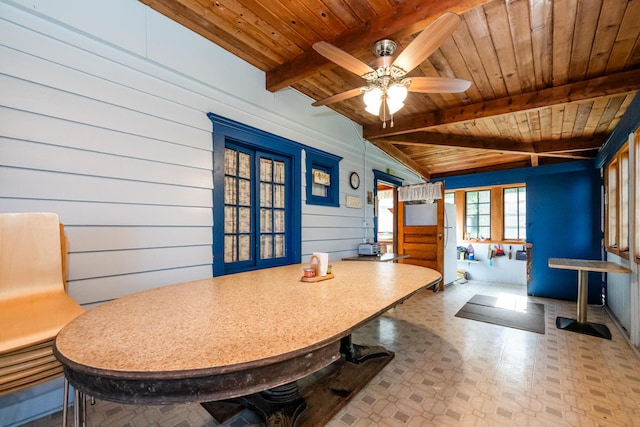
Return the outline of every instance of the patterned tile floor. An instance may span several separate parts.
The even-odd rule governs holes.
[[[440,293],[426,291],[416,295],[354,333],[354,342],[365,344],[380,344],[397,353],[395,359],[388,365],[329,422],[329,427],[371,426],[640,426],[640,360],[602,308],[589,306],[587,319],[608,325],[613,335],[612,341],[555,329],[555,316],[575,317],[575,303],[541,298],[529,298],[545,305],[546,334],[538,334],[455,317],[455,313],[475,294],[526,298],[525,287],[470,281],[464,284],[453,284]],[[163,426],[219,426],[198,404],[167,406],[131,406],[99,401],[88,409],[88,426],[130,427]],[[227,426],[261,426],[260,420],[251,411],[245,411],[226,422]],[[60,413],[29,423],[29,427],[61,426],[61,417]]]

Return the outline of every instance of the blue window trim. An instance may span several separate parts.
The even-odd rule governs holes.
[[[378,184],[378,180],[383,181],[394,186],[399,187],[403,185],[403,179],[379,170],[373,168],[374,179],[373,194],[374,200],[376,200],[378,191],[377,190]],[[377,241],[378,231],[378,226],[377,215],[374,224],[374,241],[378,242]]]
[[[306,151],[306,204],[340,207],[339,194],[339,163],[342,158],[338,156],[309,147],[305,149]],[[331,177],[331,184],[327,187],[327,197],[317,196],[312,194],[313,176],[312,169],[318,169],[328,173]]]
[[[373,169],[374,176],[375,180],[381,180],[399,187],[403,185],[403,183],[404,179],[387,173],[379,170]],[[376,188],[376,186],[373,187]]]
[[[212,113],[207,114],[213,125],[212,137],[213,145],[213,252],[213,277],[228,274],[232,271],[225,271],[224,251],[224,171],[225,146],[227,142],[249,147],[255,150],[260,150],[277,155],[289,157],[291,161],[292,175],[288,187],[287,202],[291,208],[291,216],[286,228],[288,254],[278,265],[301,263],[301,202],[302,150],[308,147],[287,139],[231,120]],[[257,269],[262,267],[253,267]]]

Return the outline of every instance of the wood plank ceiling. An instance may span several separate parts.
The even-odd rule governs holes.
[[[398,53],[407,46],[417,34],[445,12],[452,11],[460,15],[462,22],[452,35],[445,39],[438,49],[408,75],[453,77],[471,81],[471,87],[463,93],[437,94],[409,93],[402,109],[395,114],[393,127],[383,127],[379,118],[366,112],[360,96],[320,108],[331,108],[362,126],[364,137],[418,173],[426,179],[592,158],[613,130],[640,87],[640,0],[242,0],[139,0],[152,8],[201,35],[265,72],[267,89],[273,92],[289,86],[316,100],[365,85],[364,79],[326,60],[311,48],[315,42],[326,41],[367,63],[375,59],[373,46],[379,39],[392,38],[398,45]]]

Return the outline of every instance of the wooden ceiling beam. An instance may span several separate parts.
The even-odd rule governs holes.
[[[393,158],[403,164],[408,168],[412,170],[426,180],[430,180],[430,175],[429,171],[416,162],[390,143],[383,141],[371,141],[374,145]]]
[[[575,138],[560,141],[556,140],[527,143],[502,139],[470,137],[463,135],[457,135],[423,132],[415,132],[408,134],[398,135],[372,140],[372,142],[384,142],[396,145],[431,146],[444,146],[483,150],[514,154],[537,155],[543,157],[553,157],[577,159],[592,159],[593,155],[581,155],[576,153],[580,152],[598,149],[605,141],[605,137]]]
[[[519,168],[523,168],[531,166],[529,159],[523,160],[478,167],[469,167],[462,169],[456,168],[449,170],[444,170],[438,173],[433,173],[431,178],[443,178],[451,176],[466,175],[504,170]],[[445,189],[446,187],[446,180],[445,182]]]
[[[487,3],[491,0],[407,0],[399,3],[387,16],[379,16],[350,29],[332,40],[325,40],[347,52],[354,53],[365,49],[370,50],[378,40],[391,37],[399,37],[420,32],[444,12],[451,12],[462,14]],[[332,67],[337,66],[310,48],[304,53],[266,73],[266,87],[268,91],[274,92],[294,84],[303,79]]]
[[[566,153],[573,152],[588,151],[600,148],[604,143],[606,141],[607,135],[602,135],[586,138],[576,138],[557,140],[559,139],[535,142],[534,144],[536,153]]]
[[[481,138],[458,135],[429,133],[423,132],[418,132],[414,133],[399,135],[371,140],[372,142],[379,141],[391,143],[395,145],[430,146],[443,146],[496,151],[502,152],[507,151],[520,154],[534,154],[534,148],[531,144],[527,144],[508,140],[501,140],[486,138]]]
[[[479,119],[511,113],[534,110],[561,104],[577,102],[595,99],[601,97],[634,92],[640,90],[640,69],[633,70],[564,85],[478,103],[424,114],[404,119],[396,119],[393,127],[383,128],[381,124],[365,125],[363,129],[363,136],[368,139],[374,139],[387,136],[426,130],[435,126]]]

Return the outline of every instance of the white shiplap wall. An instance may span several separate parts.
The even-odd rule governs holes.
[[[360,138],[360,128],[325,108],[313,109],[308,98],[288,89],[274,94],[264,90],[264,74],[205,40],[133,0],[86,2],[69,0],[64,2],[35,1],[0,2],[0,199],[0,211],[51,211],[59,213],[70,240],[69,292],[77,301],[88,306],[144,289],[211,276],[212,212],[212,187],[211,124],[205,113],[209,111],[341,156],[341,201],[349,194],[365,199],[373,181],[372,169],[394,168],[402,178],[415,181],[417,177]],[[352,254],[357,244],[372,233],[372,205],[356,209],[309,206],[303,203],[303,260],[313,251],[329,251],[333,259]],[[354,170],[359,172],[365,184],[355,192],[348,186],[347,175]]]
[[[0,117],[0,201],[2,211],[52,211],[59,214],[70,238],[69,293],[81,303],[89,304],[115,298],[131,292],[183,280],[206,277],[211,274],[211,140],[206,118],[199,118],[202,112],[186,105],[190,95],[186,90],[177,91],[175,85],[71,44],[77,39],[85,37],[57,28],[55,36],[46,34],[53,25],[2,4],[3,11],[0,88],[2,94]],[[172,100],[165,97],[166,92],[172,92]]]

